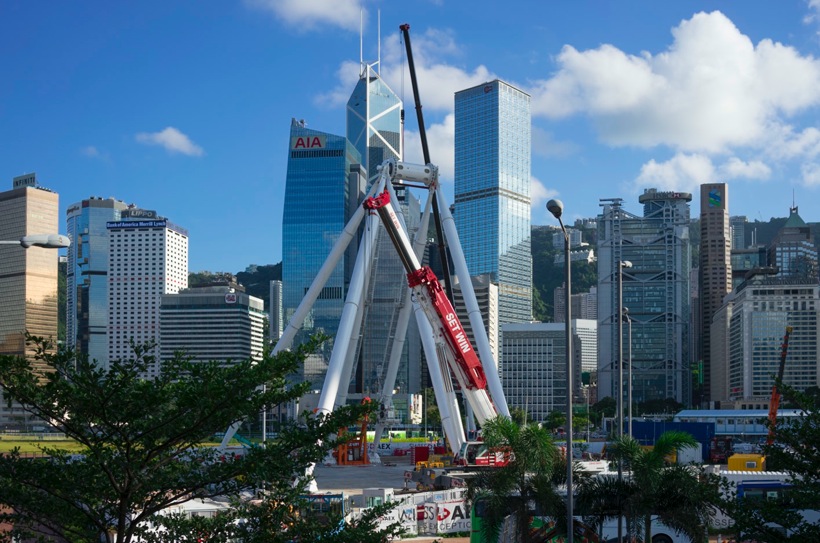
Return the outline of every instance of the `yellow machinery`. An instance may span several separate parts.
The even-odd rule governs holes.
[[[728,471],[765,471],[765,456],[758,454],[734,454],[728,458]]]

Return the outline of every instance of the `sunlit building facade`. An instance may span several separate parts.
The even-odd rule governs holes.
[[[391,158],[401,159],[403,155],[401,129],[402,101],[389,87],[379,75],[374,64],[362,63],[358,81],[347,103],[346,112],[346,136],[358,151],[361,157],[361,163],[371,179],[378,175],[377,168],[384,160]]]
[[[105,365],[108,359],[108,292],[109,232],[105,224],[111,221],[118,221],[129,206],[120,200],[92,197],[69,206],[66,213],[68,234],[72,241],[67,253],[66,294],[66,342],[67,346]]]
[[[24,332],[57,341],[57,323],[58,253],[53,249],[33,247],[25,249],[19,245],[6,244],[0,246],[0,306],[2,313],[0,320],[0,354],[32,354],[25,347]],[[0,192],[0,241],[16,241],[27,235],[58,232],[58,211],[59,199],[58,194],[40,186],[36,180],[36,173],[14,177],[11,191]]]
[[[354,146],[344,137],[307,128],[305,122],[294,119],[291,124],[282,229],[282,257],[283,265],[282,305],[285,327],[304,297],[363,196],[366,174],[361,165],[361,156]],[[318,331],[333,337],[337,331],[357,250],[357,243],[353,242],[330,276],[304,323],[296,324],[303,326],[296,344]],[[317,388],[322,385],[333,342],[329,341],[324,344],[324,353],[317,358],[316,362],[306,366],[303,378],[312,382]]]
[[[162,295],[160,313],[160,340],[162,360],[171,360],[177,352],[182,352],[194,362],[218,361],[224,363],[261,359],[264,348],[264,300],[248,295],[240,284],[225,281],[220,284],[210,284],[184,289],[177,293]]]
[[[56,347],[58,331],[58,252],[53,249],[33,247],[25,249],[18,244],[0,244],[0,354],[23,355],[33,355],[33,348],[25,346],[25,332],[50,339]],[[59,195],[37,184],[36,174],[32,173],[13,178],[11,190],[0,192],[0,241],[17,241],[28,234],[58,233],[59,211]],[[4,400],[0,405],[0,427],[8,425],[18,429],[26,429],[31,417],[15,402],[10,407]]]
[[[712,334],[712,354],[716,361],[726,362],[714,365],[712,393],[716,402],[758,399],[766,401],[770,397],[774,374],[778,374],[782,350],[782,343],[787,326],[792,327],[783,378],[786,384],[800,391],[820,385],[820,355],[818,349],[818,335],[820,331],[820,287],[816,281],[808,282],[797,277],[778,277],[773,268],[759,270],[728,297],[713,321]]]
[[[162,295],[177,292],[188,287],[188,231],[149,210],[135,210],[134,215],[119,221],[109,221],[106,226],[109,231],[108,304],[109,323],[108,328],[108,362],[134,358],[133,345],[156,344],[156,349],[151,353],[158,358],[161,351],[160,338],[160,308]],[[149,378],[155,377],[159,368],[158,362],[148,369],[144,377]]]
[[[711,324],[716,311],[722,306],[724,297],[732,291],[732,263],[731,259],[732,235],[728,206],[729,202],[729,192],[727,183],[712,183],[700,185],[700,225],[699,282],[700,324],[699,347],[695,360],[699,356],[702,366],[704,387],[701,397],[693,399],[698,403],[711,400],[712,363],[711,358]]]
[[[470,275],[489,274],[492,282],[498,285],[499,324],[530,321],[532,317],[532,277],[530,195],[531,131],[530,96],[499,79],[455,93],[455,219]]]
[[[689,232],[691,194],[648,189],[638,199],[644,207],[642,216],[634,215],[623,208],[621,199],[602,200],[603,212],[598,218],[598,361],[599,397],[618,397],[619,358],[618,325],[618,282],[620,262],[629,261],[633,267],[623,269],[623,304],[631,321],[631,349],[629,345],[629,321],[623,320],[623,347],[624,379],[627,378],[627,359],[631,350],[633,373],[633,400],[638,403],[651,400],[671,399],[687,405],[691,400],[690,317],[690,302],[691,250]],[[627,386],[620,389],[625,395]]]

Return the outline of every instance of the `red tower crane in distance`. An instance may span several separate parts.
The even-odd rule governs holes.
[[[767,444],[771,445],[774,440],[776,421],[781,395],[778,389],[777,383],[782,382],[784,375],[784,371],[788,350],[790,335],[793,329],[791,326],[787,326],[785,332],[781,348],[781,355],[777,379],[773,385],[771,395],[769,413],[768,417],[769,421],[769,427],[767,440]]]

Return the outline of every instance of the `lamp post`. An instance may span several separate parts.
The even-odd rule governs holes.
[[[618,359],[617,411],[618,409],[618,435],[619,439],[623,439],[623,336],[623,269],[632,267],[631,261],[619,261],[618,266],[618,345],[619,352]],[[619,543],[623,541],[622,528],[622,517],[619,513],[618,520],[618,539]],[[622,481],[623,476],[622,459],[618,460],[618,482]]]
[[[67,236],[58,234],[34,234],[32,235],[27,235],[18,240],[12,241],[0,241],[0,245],[19,245],[25,248],[36,247],[54,249],[67,248],[70,244],[70,240]]]
[[[623,269],[632,267],[631,261],[620,261],[618,271],[618,347],[619,351],[618,360],[618,380],[617,393],[618,425],[618,434],[619,438],[623,438],[623,420],[624,416],[623,409],[623,385],[624,381],[623,370]]]
[[[633,403],[632,396],[633,380],[632,357],[632,319],[628,313],[629,311],[627,307],[623,307],[623,316],[626,320],[628,329],[627,335],[628,353],[627,358],[628,364],[627,391],[627,398],[628,406],[627,410],[628,424],[628,433],[629,437],[633,437],[632,424],[633,415],[632,410]]]
[[[573,463],[572,449],[573,435],[572,403],[573,383],[573,368],[572,361],[573,355],[571,321],[571,275],[570,252],[570,240],[569,235],[562,221],[563,204],[560,200],[551,199],[546,206],[548,210],[558,221],[564,236],[565,262],[565,275],[566,289],[565,293],[566,351],[567,356],[566,365],[566,381],[567,385],[566,396],[566,433],[567,445],[566,449],[567,467],[567,543],[573,543],[574,536],[573,523],[573,475],[572,471]]]

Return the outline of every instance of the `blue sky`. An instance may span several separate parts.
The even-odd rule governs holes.
[[[40,183],[60,193],[62,230],[66,206],[90,196],[115,197],[158,212],[190,231],[190,269],[238,272],[250,264],[277,263],[281,258],[281,221],[290,119],[305,119],[312,129],[344,134],[344,105],[358,76],[360,12],[365,10],[364,59],[378,58],[377,10],[381,12],[381,74],[405,101],[407,161],[421,161],[409,77],[401,75],[405,64],[397,26],[409,22],[434,163],[440,164],[452,202],[453,92],[498,77],[532,95],[533,131],[533,224],[555,224],[544,209],[547,198],[561,198],[569,219],[596,216],[600,198],[622,197],[628,210],[639,214],[638,196],[646,187],[693,192],[704,182],[729,182],[729,213],[764,220],[787,215],[794,196],[805,221],[820,221],[820,130],[817,126],[820,101],[820,0],[662,1],[430,0],[391,2],[370,0],[58,1],[2,0],[0,8],[0,190],[10,189],[12,177],[36,170]]]

